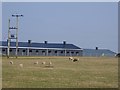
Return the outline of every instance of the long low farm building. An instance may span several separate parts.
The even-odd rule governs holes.
[[[97,49],[99,48],[91,49],[84,49],[77,46],[73,44],[69,44],[64,41],[62,42],[64,43],[49,43],[46,41],[43,42],[45,43],[39,43],[31,42],[31,40],[28,40],[28,42],[19,42],[18,45],[18,56],[89,56],[94,57],[105,56],[109,57],[113,56],[112,57],[116,56],[116,53],[108,49]],[[0,47],[1,51],[0,49],[1,52],[0,53],[5,56],[7,55],[8,51],[8,45],[7,41],[4,41],[0,42]],[[10,44],[10,48],[9,53],[10,51],[10,56],[15,56],[16,54],[16,42],[11,42]]]
[[[28,40],[28,42],[18,42],[18,56],[82,56],[82,54],[83,50],[77,46],[73,44],[67,44],[66,41],[63,41],[63,43],[49,43],[46,41],[43,43],[39,43],[31,42],[31,40]],[[2,50],[2,55],[7,55],[8,44],[7,41],[2,41],[0,46]],[[10,51],[10,56],[14,56],[16,53],[16,42],[11,42],[10,44],[10,48],[9,53]]]

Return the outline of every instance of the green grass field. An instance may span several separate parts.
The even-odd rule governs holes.
[[[79,62],[73,62],[68,60],[68,57],[27,57],[29,58],[23,57],[19,57],[18,59],[14,58],[10,58],[8,59],[5,57],[3,57],[2,62],[2,78],[3,76],[2,83],[2,87],[5,88],[117,88],[118,86],[118,62],[117,58],[107,57],[79,57]],[[44,65],[40,64],[44,61],[48,64],[50,60],[53,63],[53,67],[46,67],[46,65]],[[12,65],[9,64],[9,60],[10,62],[11,60],[15,63]],[[40,63],[37,65],[32,64],[36,61],[37,61]],[[23,64],[23,68],[22,68],[18,65],[21,63]]]

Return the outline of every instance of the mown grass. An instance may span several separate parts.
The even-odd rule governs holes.
[[[0,89],[2,89],[2,57],[0,55]]]
[[[75,63],[68,60],[68,57],[39,57],[35,58],[35,57],[28,58],[24,57],[14,58],[10,58],[8,59],[4,57],[2,60],[2,78],[3,76],[2,82],[3,88],[117,88],[118,86],[118,62],[117,58],[107,57],[79,57],[79,62],[75,62]],[[46,66],[41,64],[44,60],[48,64],[50,60],[53,64],[53,67],[44,67]],[[39,61],[39,64],[37,65],[32,64],[36,61]],[[11,60],[15,63],[12,65],[10,65],[9,62]],[[24,65],[23,68],[20,68],[19,65],[21,63]]]

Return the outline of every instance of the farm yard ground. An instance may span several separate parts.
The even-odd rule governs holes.
[[[80,59],[79,60],[78,62],[73,62],[68,59],[70,57],[24,57],[12,58],[6,59],[8,58],[4,57],[2,59],[2,88],[117,88],[118,86],[118,59],[113,57],[76,57]],[[52,67],[46,67],[46,66],[49,62],[50,60],[52,63]],[[12,65],[11,66],[9,62],[12,60],[14,64]],[[46,62],[46,65],[44,65],[40,64],[44,61]],[[22,68],[18,65],[22,62],[23,66]],[[34,62],[37,61],[40,63],[35,65]]]

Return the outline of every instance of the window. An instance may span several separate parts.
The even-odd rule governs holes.
[[[32,50],[29,50],[29,52],[32,52]]]
[[[60,52],[63,53],[63,51]]]
[[[74,52],[70,52],[73,54],[74,54]]]
[[[57,53],[57,51],[54,52]]]
[[[48,53],[51,53],[51,51],[48,51]]]
[[[36,53],[38,53],[38,50],[36,50]]]
[[[25,52],[25,50],[22,51]]]
[[[42,51],[42,53],[45,53],[45,51]]]
[[[67,53],[69,53],[68,51]]]
[[[76,52],[76,54],[79,54],[79,52]]]
[[[2,49],[2,51],[5,51],[5,49]]]
[[[12,52],[12,49],[10,49],[10,52]]]

